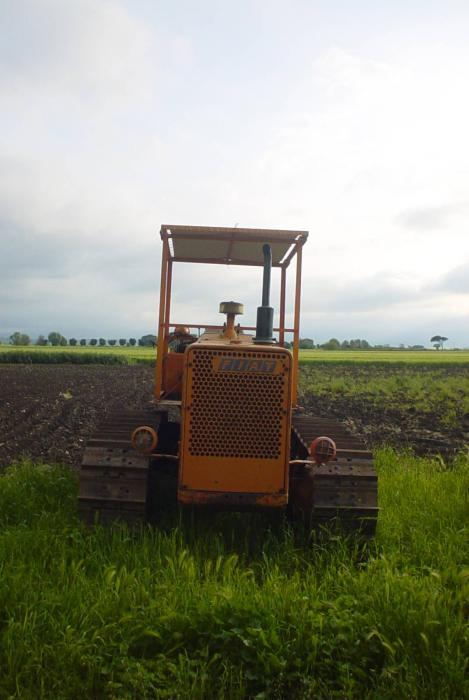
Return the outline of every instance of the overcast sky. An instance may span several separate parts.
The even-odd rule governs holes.
[[[57,329],[68,337],[128,337],[156,331],[161,223],[306,229],[311,233],[305,248],[301,335],[316,339],[363,337],[374,343],[428,343],[431,334],[448,335],[451,345],[469,346],[469,2],[445,0],[289,0],[217,0],[0,0],[0,338],[18,330],[35,335]],[[260,300],[261,270],[176,265],[174,321],[217,322],[218,301],[232,299],[245,303],[246,321],[251,323]]]

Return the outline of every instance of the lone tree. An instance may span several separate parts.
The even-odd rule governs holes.
[[[17,346],[22,346],[29,345],[31,341],[30,342],[30,337],[26,334],[16,331],[11,335],[9,339],[11,344]]]
[[[117,341],[115,340],[117,339],[110,339],[109,338],[108,343],[111,346],[115,346]]]
[[[82,338],[81,340],[80,338],[80,346],[86,346],[86,341],[87,343],[86,339]]]
[[[151,334],[148,334],[141,337],[138,342],[139,346],[144,347],[156,347],[156,345],[157,339],[155,335]]]
[[[101,346],[105,346],[106,344],[106,340],[103,338],[99,338],[99,345]]]
[[[90,345],[92,346],[96,346],[98,341],[96,340],[98,339],[93,338],[91,339],[90,340]]]
[[[336,350],[340,349],[341,346],[339,341],[335,338],[331,338],[330,340],[323,344],[321,346],[322,349],[331,350]]]
[[[48,338],[49,341],[52,346],[67,345],[67,341],[65,337],[63,335],[56,331],[49,333]]]
[[[430,342],[434,344],[434,346],[437,350],[439,349],[443,350],[443,346],[444,342],[448,340],[448,338],[443,336],[438,335],[434,335],[430,340]]]
[[[370,345],[367,340],[363,339],[355,338],[357,339],[351,339],[348,341],[343,341],[348,343],[347,346],[342,345],[342,347],[347,347],[349,349],[366,349],[370,348]]]
[[[127,339],[121,338],[119,340],[119,344],[122,348],[123,347],[125,346],[127,341],[125,340]]]
[[[129,341],[129,345],[131,346],[135,346],[137,341],[136,340],[135,338],[130,338]]]
[[[74,338],[70,338],[69,341],[69,345],[72,346],[76,346],[78,341]]]
[[[38,336],[38,337],[35,344],[38,346],[47,346],[48,342],[48,341],[42,334]]]

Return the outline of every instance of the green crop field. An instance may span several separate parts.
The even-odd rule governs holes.
[[[377,452],[381,510],[376,540],[363,548],[337,534],[309,539],[306,532],[294,532],[281,523],[246,515],[212,515],[204,521],[174,522],[166,529],[143,528],[132,532],[122,526],[110,531],[86,531],[76,517],[76,477],[66,468],[22,464],[10,468],[0,479],[0,698],[302,698],[459,699],[468,696],[469,529],[468,506],[469,457],[461,455],[448,467],[439,459],[420,459],[386,449]]]
[[[413,364],[442,363],[459,363],[464,364],[469,363],[469,350],[446,350],[442,351],[430,350],[367,350],[328,350],[314,349],[314,350],[300,350],[300,361],[304,363],[323,362],[356,363],[409,363]]]
[[[25,346],[21,347],[9,345],[0,345],[0,363],[31,363],[58,364],[62,363],[85,364],[154,364],[156,357],[156,350],[151,347],[126,347],[72,346]]]
[[[9,345],[0,345],[0,362],[51,363],[71,362],[76,363],[128,364],[151,363],[155,361],[156,353],[155,348],[127,347],[57,346],[53,347],[29,346],[20,347]],[[446,350],[442,351],[430,350],[419,351],[407,350],[341,350],[335,351],[315,349],[313,350],[300,350],[300,361],[305,364],[319,362],[354,363],[371,363],[452,364],[469,364],[469,350]]]
[[[384,407],[398,407],[401,414],[407,410],[425,414],[428,420],[432,417],[442,428],[462,422],[469,413],[469,366],[429,364],[425,366],[414,363],[406,363],[402,365],[389,364],[385,366],[355,363],[345,365],[304,363],[301,368],[299,385],[300,403],[308,405],[314,397],[323,399],[329,397],[331,403],[335,399],[345,401]]]

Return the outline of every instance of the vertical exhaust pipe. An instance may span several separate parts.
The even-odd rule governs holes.
[[[263,273],[262,303],[262,307],[270,307],[270,286],[271,278],[272,256],[271,249],[270,245],[266,244],[263,247],[264,262]]]
[[[264,244],[263,249],[264,262],[263,273],[262,302],[262,306],[258,307],[257,312],[256,335],[254,339],[254,343],[265,344],[271,344],[275,343],[273,336],[273,318],[274,310],[270,305],[270,288],[272,261],[271,245]]]

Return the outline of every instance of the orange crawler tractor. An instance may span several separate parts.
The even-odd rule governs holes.
[[[315,526],[339,519],[346,530],[358,530],[370,536],[374,533],[377,515],[377,479],[371,454],[358,438],[351,436],[339,422],[306,414],[297,404],[302,249],[309,233],[302,231],[196,227],[163,225],[160,230],[163,245],[154,403],[145,411],[123,411],[109,415],[86,446],[80,474],[79,508],[86,522],[123,520],[129,522],[157,519],[160,511],[173,501],[189,508],[286,511],[306,519]],[[232,301],[221,302],[219,309],[227,318],[221,326],[171,321],[172,268],[175,262],[263,266],[262,305],[257,309],[257,327],[242,327],[235,321],[243,312],[243,305]],[[293,328],[285,328],[286,276],[289,265],[296,257],[296,274]],[[273,328],[274,309],[269,304],[271,268],[280,268],[279,327]],[[293,333],[293,351],[285,348],[285,333]]]

